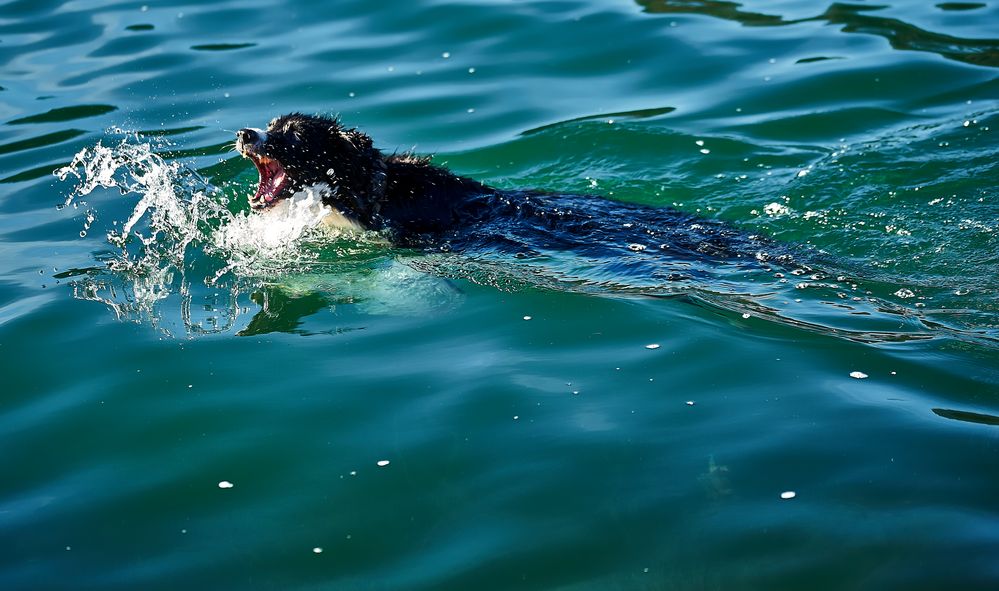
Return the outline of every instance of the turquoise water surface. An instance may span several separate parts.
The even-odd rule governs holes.
[[[792,590],[999,589],[999,3],[654,0],[242,2],[18,1],[0,3],[0,499],[0,589]],[[522,259],[486,249],[413,251],[391,247],[380,235],[319,232],[309,203],[271,219],[248,212],[257,171],[231,149],[235,131],[293,111],[339,115],[389,152],[412,149],[457,172],[505,189],[537,188],[681,210],[771,239],[785,263],[676,262],[641,244],[616,244],[620,257],[543,248]]]

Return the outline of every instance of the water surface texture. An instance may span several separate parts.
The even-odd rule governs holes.
[[[844,2],[674,0],[181,2],[16,0],[0,3],[0,570],[1,589],[688,590],[997,589],[999,579],[999,2]],[[333,115],[368,132],[385,152],[414,150],[457,172],[502,188],[605,196],[593,211],[624,217],[605,232],[564,232],[551,242],[498,225],[521,243],[511,250],[483,234],[415,250],[392,247],[378,234],[331,233],[314,227],[326,212],[315,194],[302,193],[265,219],[248,211],[257,171],[232,150],[233,132],[290,111]],[[674,239],[717,230],[755,245],[751,256],[734,260],[676,255]],[[663,229],[638,205],[676,208],[685,224]]]

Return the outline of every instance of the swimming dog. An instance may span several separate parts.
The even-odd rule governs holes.
[[[597,196],[548,193],[534,190],[501,190],[455,174],[425,158],[409,154],[385,154],[375,147],[369,135],[341,124],[337,118],[292,113],[273,119],[265,130],[244,127],[237,132],[236,150],[255,164],[259,174],[259,186],[249,200],[252,209],[265,210],[298,191],[313,186],[324,186],[323,199],[348,226],[369,230],[385,230],[392,241],[401,246],[462,248],[474,245],[526,254],[543,250],[571,250],[600,257],[623,251],[666,253],[672,258],[759,258],[765,239],[746,235],[725,224],[666,207],[654,207],[614,201]]]

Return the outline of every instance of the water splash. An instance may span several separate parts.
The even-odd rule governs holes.
[[[402,277],[384,248],[384,239],[373,233],[349,234],[323,224],[331,209],[322,203],[323,186],[306,189],[265,212],[238,211],[224,193],[181,162],[167,160],[156,152],[162,147],[131,136],[111,146],[101,143],[81,150],[68,165],[54,172],[62,180],[76,179],[76,184],[62,206],[87,207],[84,235],[104,217],[112,220],[105,230],[109,249],[98,255],[106,269],[92,269],[71,281],[75,297],[105,303],[120,320],[147,322],[166,333],[192,335],[239,330],[238,317],[254,311],[282,284],[294,284],[296,275],[339,267],[324,253],[354,257],[340,267],[347,275],[370,274],[374,268],[393,277]],[[123,196],[139,198],[129,210],[122,210]],[[337,286],[327,286],[331,292],[359,282],[346,279]],[[347,299],[364,300],[364,295],[354,293]],[[368,255],[359,263],[357,254]]]

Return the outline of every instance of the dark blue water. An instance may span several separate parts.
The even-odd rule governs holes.
[[[993,3],[834,3],[599,0],[543,2],[21,2],[0,3],[0,498],[0,589],[789,589],[995,589],[999,583],[999,369],[999,281],[998,7]],[[552,226],[516,213],[415,248],[395,247],[377,233],[330,232],[315,226],[325,211],[307,194],[269,218],[248,211],[258,174],[232,147],[234,131],[291,111],[339,115],[387,152],[414,150],[461,174],[531,199],[536,212],[575,211]]]

